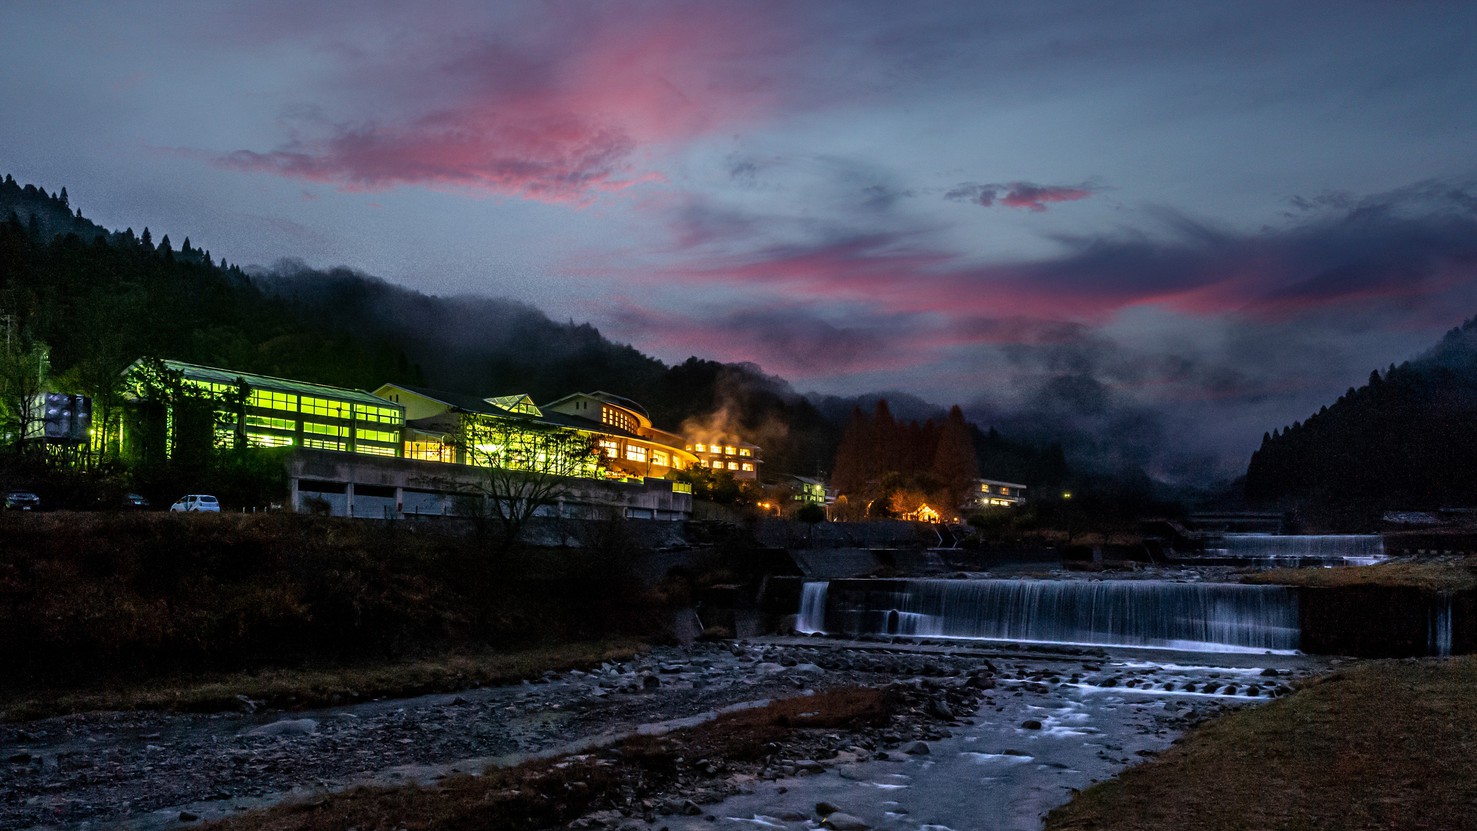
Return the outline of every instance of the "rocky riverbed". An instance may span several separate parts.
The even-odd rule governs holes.
[[[1321,665],[1309,659],[1280,656],[1176,658],[1085,649],[1039,650],[951,643],[845,643],[824,639],[774,639],[657,649],[630,662],[559,674],[518,685],[296,713],[262,712],[245,700],[241,712],[203,715],[148,713],[89,714],[0,726],[0,830],[39,827],[165,829],[361,784],[423,783],[537,756],[597,750],[632,732],[658,733],[701,721],[716,712],[841,686],[895,686],[907,702],[887,725],[850,731],[812,731],[752,765],[697,758],[664,794],[639,793],[576,822],[580,827],[698,828],[717,822],[793,828],[826,827],[931,828],[1035,828],[1041,813],[1084,785],[1165,746],[1189,725],[1226,707],[1265,701]]]

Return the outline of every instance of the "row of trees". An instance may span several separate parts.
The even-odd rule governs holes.
[[[836,453],[831,482],[846,500],[838,503],[838,512],[847,518],[899,516],[913,513],[926,503],[945,516],[952,516],[973,495],[979,474],[972,428],[956,404],[941,424],[933,420],[900,422],[893,417],[885,398],[869,414],[856,407]]]

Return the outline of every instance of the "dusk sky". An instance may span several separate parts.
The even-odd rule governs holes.
[[[1166,476],[1200,465],[1235,472],[1266,431],[1313,412],[1380,367],[1412,357],[1477,308],[1477,4],[1450,2],[901,3],[897,2],[253,3],[6,2],[0,14],[6,69],[0,76],[0,172],[68,195],[95,222],[190,240],[248,268],[293,258],[318,268],[345,266],[429,293],[506,296],[581,322],[670,362],[696,356],[756,363],[801,389],[846,394],[888,389],[962,405],[984,423],[1039,413],[1105,433],[1152,422],[1145,440],[1179,449],[1151,459]]]

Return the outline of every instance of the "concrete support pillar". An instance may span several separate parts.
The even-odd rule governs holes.
[[[350,482],[346,484],[345,494],[346,498],[346,516],[351,517],[355,516],[354,505],[354,500],[355,490],[354,483]]]

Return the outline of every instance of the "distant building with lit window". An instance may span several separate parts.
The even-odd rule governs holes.
[[[1024,492],[1027,486],[1021,484],[985,479],[978,479],[976,483],[975,497],[973,501],[973,507],[1017,507],[1025,504]]]
[[[699,466],[709,468],[715,472],[726,471],[739,481],[756,481],[762,460],[760,456],[761,448],[753,444],[736,440],[711,439],[700,441],[690,441],[685,447],[697,457]]]

